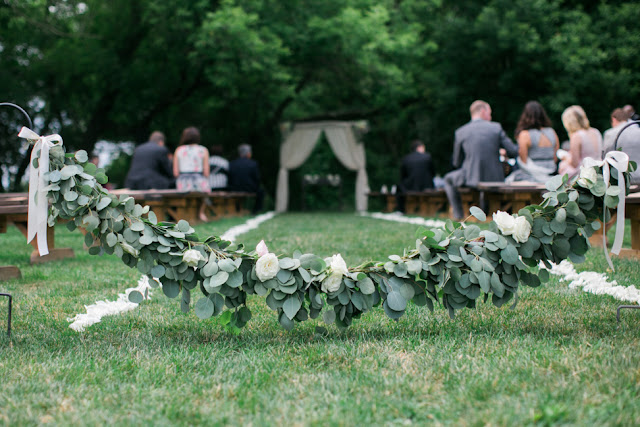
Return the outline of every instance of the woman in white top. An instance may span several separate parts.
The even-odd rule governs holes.
[[[568,156],[562,159],[559,165],[559,172],[561,175],[567,173],[570,178],[576,175],[579,171],[584,158],[589,157],[600,161],[602,157],[603,142],[601,133],[596,129],[591,127],[585,112],[580,106],[575,105],[567,108],[562,115],[562,122],[570,138],[570,147]]]
[[[173,163],[173,171],[176,178],[176,187],[179,191],[200,192],[210,192],[208,178],[210,170],[209,167],[209,152],[204,146],[200,145],[200,134],[197,128],[193,127],[189,127],[183,130],[179,145],[175,152]],[[205,203],[203,203],[200,209],[200,220],[204,221],[208,220],[205,213]]]

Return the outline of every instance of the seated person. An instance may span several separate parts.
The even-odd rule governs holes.
[[[409,191],[420,191],[434,188],[434,184],[433,180],[434,174],[434,169],[431,155],[425,151],[425,146],[423,142],[419,140],[414,140],[411,144],[412,152],[404,157],[401,166],[401,180],[399,186],[398,201],[398,207],[401,212],[404,212],[404,198],[403,194]]]
[[[222,156],[223,152],[223,147],[220,145],[215,145],[211,147],[209,160],[210,170],[209,180],[211,191],[222,191],[226,190],[228,183],[229,161]]]
[[[243,144],[238,147],[239,158],[230,162],[229,167],[229,190],[233,191],[255,193],[256,197],[256,201],[252,211],[254,214],[258,212],[262,209],[264,194],[260,184],[260,175],[257,162],[252,159],[252,150],[250,145]]]
[[[452,163],[457,169],[444,175],[445,189],[454,220],[460,220],[465,219],[458,187],[475,187],[479,181],[505,181],[504,170],[500,161],[500,154],[503,150],[509,157],[516,157],[519,148],[508,137],[499,123],[491,121],[491,108],[485,101],[477,100],[472,103],[470,107],[471,121],[463,126],[456,130]]]
[[[508,183],[519,181],[526,181],[544,183],[556,172],[556,152],[559,147],[559,138],[551,126],[551,122],[541,104],[536,101],[530,101],[525,106],[518,123],[515,134],[518,145],[517,169],[504,180]]]
[[[584,158],[590,157],[596,160],[601,160],[603,147],[601,133],[596,129],[591,127],[588,119],[582,107],[576,105],[566,108],[562,115],[562,122],[570,138],[570,147],[568,155],[560,161],[558,173],[562,175],[567,174],[571,178],[577,174]]]
[[[125,181],[125,187],[133,190],[162,189],[172,188],[175,184],[170,158],[169,160],[170,152],[165,146],[165,136],[162,132],[154,131],[150,136],[148,141],[140,145],[135,150],[131,162],[130,168]]]
[[[640,125],[632,125],[625,128],[628,124],[632,122],[632,118],[621,123],[618,127],[614,127],[614,129],[618,129],[609,146],[605,146],[605,154],[610,151],[616,150],[620,150],[624,152],[629,156],[629,160],[634,161],[640,166]],[[630,178],[631,184],[640,184],[640,167],[638,169],[630,174]],[[615,138],[618,137],[617,143],[615,143]]]

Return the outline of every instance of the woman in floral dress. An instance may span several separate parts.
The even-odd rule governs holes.
[[[209,192],[209,152],[204,146],[200,145],[200,134],[197,128],[193,127],[189,127],[183,130],[179,145],[175,152],[173,163],[173,171],[176,178],[176,187],[178,191],[197,192]],[[205,204],[204,201],[201,207],[199,216],[201,221],[207,221],[205,210]]]

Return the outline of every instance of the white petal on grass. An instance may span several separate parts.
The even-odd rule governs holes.
[[[569,282],[569,288],[572,289],[582,287],[583,291],[599,295],[609,295],[621,301],[626,301],[640,304],[640,290],[633,286],[624,286],[618,285],[616,281],[608,282],[606,274],[588,271],[577,273],[573,265],[568,260],[564,260],[559,264],[553,264],[550,273],[555,275],[562,276],[560,280]]]
[[[149,281],[148,276],[142,275],[138,282],[138,286],[134,288],[130,288],[126,289],[125,293],[119,293],[117,301],[98,301],[91,305],[85,307],[87,312],[83,314],[78,314],[72,318],[66,319],[72,323],[68,326],[78,332],[82,332],[88,327],[101,321],[102,317],[106,316],[120,314],[134,309],[139,305],[129,301],[129,294],[133,291],[139,291],[143,296],[146,295],[149,300],[151,296]]]
[[[274,217],[276,213],[272,211],[262,214],[248,220],[243,224],[238,225],[231,228],[221,235],[221,239],[233,242],[238,236],[256,228],[262,223]]]
[[[359,215],[372,218],[396,222],[406,223],[425,226],[428,227],[440,228],[445,226],[445,222],[441,220],[430,219],[426,219],[419,217],[412,217],[406,216],[402,214],[396,213],[381,213],[379,212],[375,213],[363,212]]]

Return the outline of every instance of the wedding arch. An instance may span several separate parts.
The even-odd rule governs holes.
[[[358,139],[366,128],[366,121],[321,121],[317,122],[296,123],[292,126],[285,124],[283,134],[283,142],[280,149],[280,167],[277,181],[276,202],[276,212],[287,212],[289,193],[288,175],[289,170],[298,168],[306,161],[323,134],[325,135],[333,152],[343,166],[352,171],[357,171],[355,194],[356,210],[361,212],[367,210],[367,192],[369,191],[364,144]]]
[[[151,286],[160,287],[168,298],[177,298],[184,313],[193,309],[201,320],[220,315],[221,324],[240,329],[250,320],[249,295],[264,297],[267,305],[276,312],[281,326],[290,331],[299,322],[322,315],[324,321],[344,328],[374,307],[381,306],[388,317],[397,320],[404,315],[409,303],[434,309],[435,304],[443,306],[453,318],[456,310],[476,307],[476,302],[490,299],[498,307],[517,299],[519,284],[536,287],[550,278],[547,269],[567,258],[582,263],[589,248],[588,237],[601,227],[598,218],[606,223],[611,217],[611,210],[617,211],[617,227],[612,252],[619,253],[624,232],[625,195],[630,185],[629,172],[637,168],[624,152],[609,152],[602,162],[586,158],[579,175],[570,181],[566,175],[553,177],[546,184],[547,191],[541,204],[528,206],[513,214],[497,211],[486,229],[449,220],[444,228],[422,230],[414,244],[400,255],[392,254],[382,261],[369,261],[354,267],[347,266],[340,253],[324,259],[311,253],[294,252],[291,256],[277,256],[262,242],[254,249],[232,244],[218,236],[200,238],[187,221],[181,220],[176,224],[159,220],[149,207],[136,204],[132,196],[110,194],[102,185],[108,181],[104,171],[89,161],[87,152],[65,153],[60,135],[42,137],[24,127],[19,135],[33,143],[30,173],[28,240],[36,239],[41,254],[47,254],[47,225],[54,226],[58,218],[66,220],[69,230],[82,229],[90,254],[115,254],[127,265],[149,276]],[[473,206],[470,213],[481,221],[487,220],[483,211]],[[132,302],[142,302],[144,297],[139,291],[128,295]],[[611,262],[605,245],[604,250],[611,267]]]

